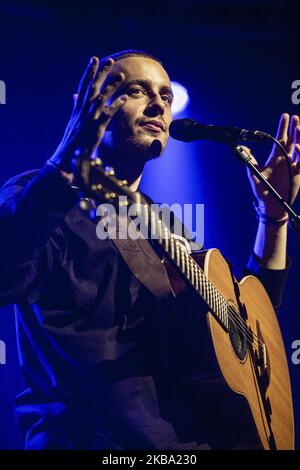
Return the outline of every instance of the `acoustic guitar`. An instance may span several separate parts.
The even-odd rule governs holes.
[[[117,179],[112,168],[104,168],[100,159],[90,159],[83,156],[74,160],[74,171],[80,188],[97,202],[108,202],[118,207],[119,196],[126,196],[127,205],[137,204],[148,222],[152,237],[151,243],[155,243],[157,251],[168,273],[174,296],[179,294],[188,286],[196,292],[208,307],[207,322],[211,336],[218,365],[229,387],[237,394],[241,394],[247,399],[263,448],[269,450],[294,450],[294,419],[290,379],[284,344],[275,312],[267,293],[260,281],[255,276],[249,275],[238,282],[233,275],[227,262],[218,249],[210,249],[195,255],[189,255],[186,249],[173,235],[153,211],[141,193],[131,191],[126,182]]]

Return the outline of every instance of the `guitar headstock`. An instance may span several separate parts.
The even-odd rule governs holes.
[[[95,202],[99,204],[104,202],[113,204],[115,206],[119,206],[119,198],[120,196],[126,196],[127,205],[141,202],[141,197],[140,193],[132,191],[128,185],[127,180],[118,179],[115,175],[115,170],[111,167],[105,166],[100,158],[90,158],[87,152],[76,151],[73,161],[73,171],[76,183],[84,194],[92,198]],[[124,205],[124,197],[122,197],[122,202]]]
[[[137,233],[142,231],[142,237],[156,239],[161,242],[163,238],[169,239],[170,233],[170,229],[162,221],[159,215],[159,208],[154,203],[154,208],[139,191],[132,191],[125,180],[118,179],[115,175],[114,169],[110,167],[105,167],[100,158],[90,158],[88,152],[77,151],[72,163],[75,183],[83,194],[80,205],[81,209],[89,213],[90,218],[94,218],[98,211],[98,207],[95,212],[95,203],[99,207],[102,203],[107,210],[107,204],[113,205],[119,215],[121,211],[123,217],[125,214],[138,225],[142,222],[142,229],[137,227]],[[128,205],[131,210],[125,211],[120,210]]]

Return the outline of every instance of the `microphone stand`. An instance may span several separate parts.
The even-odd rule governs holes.
[[[240,145],[234,143],[228,145],[233,149],[234,153],[238,156],[239,160],[243,162],[255,175],[263,184],[270,192],[277,201],[283,206],[290,216],[290,223],[293,228],[298,236],[300,237],[300,217],[291,207],[280,195],[275,189],[268,181],[260,172],[252,162],[251,159],[251,155]]]

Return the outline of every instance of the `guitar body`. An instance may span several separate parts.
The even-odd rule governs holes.
[[[232,274],[228,263],[217,249],[211,249],[193,256],[196,262],[200,265],[207,277],[227,301],[243,318],[248,328],[242,327],[242,335],[232,327],[233,334],[226,331],[220,324],[213,313],[209,312],[207,316],[207,321],[219,367],[229,387],[235,392],[244,396],[247,400],[259,435],[264,449],[294,449],[294,426],[293,409],[290,380],[284,345],[275,312],[267,293],[260,281],[255,276],[246,276],[238,283]],[[165,264],[175,295],[188,287],[172,265]],[[233,312],[234,325],[241,325],[240,320]]]

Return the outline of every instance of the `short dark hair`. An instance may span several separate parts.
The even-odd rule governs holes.
[[[129,57],[142,57],[151,59],[157,62],[162,65],[162,62],[156,57],[152,54],[142,50],[134,49],[127,49],[129,50],[125,50],[108,55],[100,60],[100,67],[107,59],[111,58],[116,62],[122,59]]]

